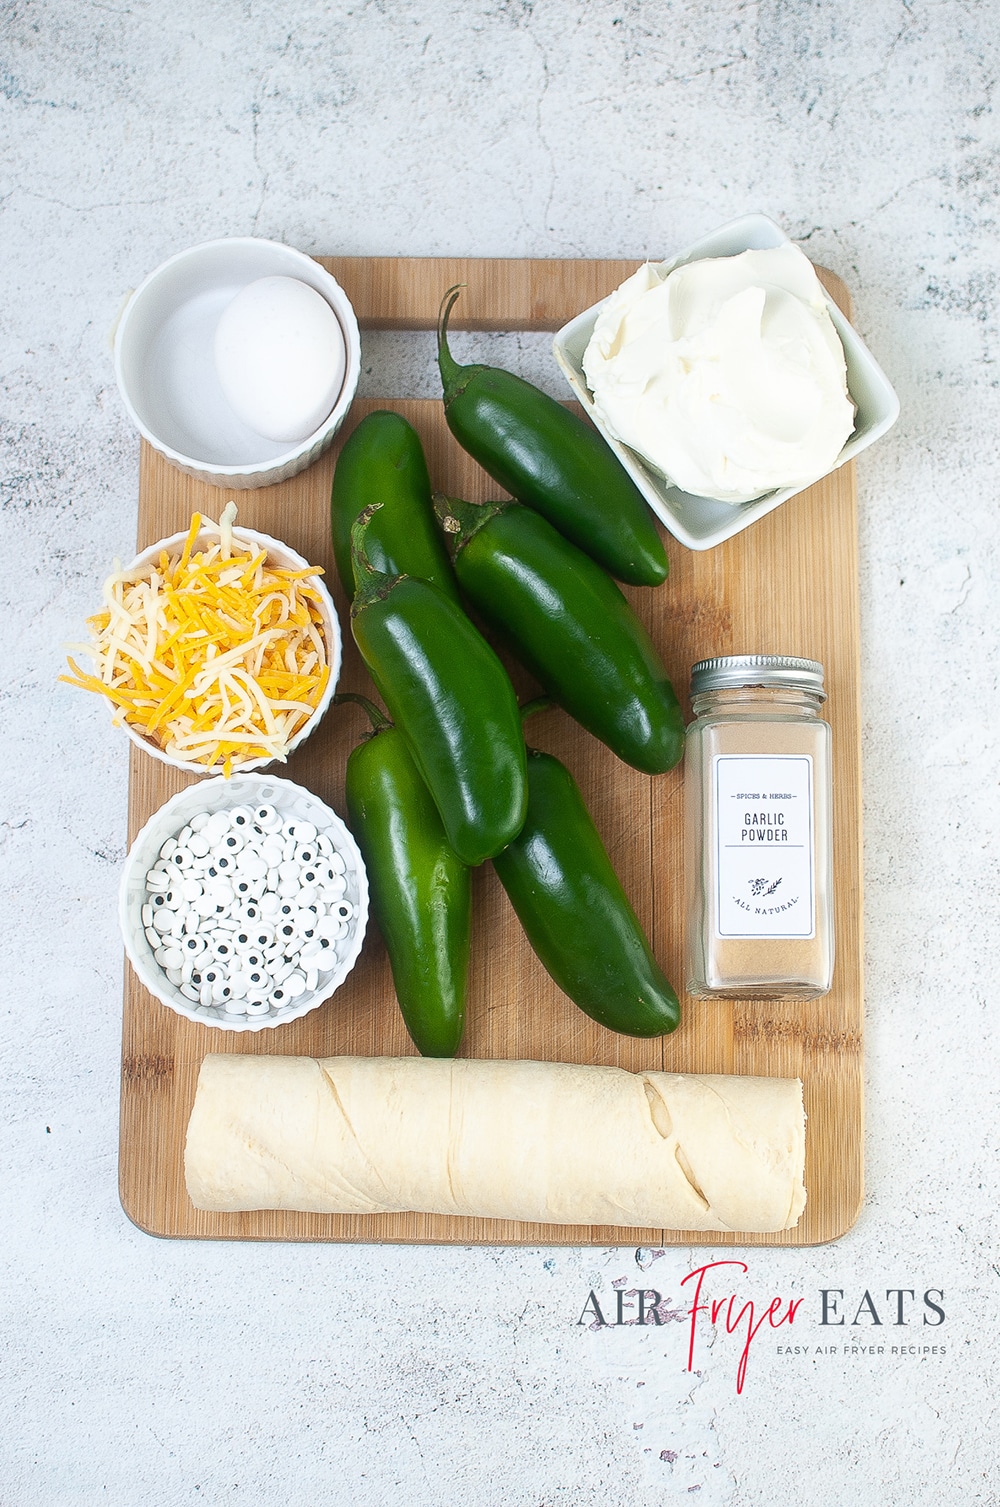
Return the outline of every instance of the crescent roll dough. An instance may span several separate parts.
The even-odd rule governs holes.
[[[281,1209],[328,1213],[425,1212],[561,1224],[654,1227],[699,1231],[769,1232],[793,1227],[805,1206],[802,1084],[796,1079],[684,1075],[542,1062],[208,1055],[202,1065],[185,1146],[187,1189],[196,1208],[218,1211]]]

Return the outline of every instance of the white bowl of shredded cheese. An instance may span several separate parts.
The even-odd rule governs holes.
[[[105,581],[103,610],[90,619],[91,643],[72,646],[92,659],[95,671],[87,675],[70,659],[76,678],[62,678],[107,696],[115,722],[138,748],[165,764],[197,775],[248,772],[287,758],[314,730],[330,705],[341,667],[342,636],[335,608],[318,569],[285,544],[260,532],[231,526],[236,505],[229,504],[219,525],[195,513],[190,529],[156,542]]]

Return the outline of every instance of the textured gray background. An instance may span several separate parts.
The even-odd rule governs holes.
[[[998,388],[997,239],[1000,134],[994,106],[1000,14],[990,0],[706,0],[700,5],[619,0],[322,4],[271,0],[153,3],[5,0],[0,5],[0,500],[3,508],[0,817],[6,919],[0,938],[3,1050],[0,1502],[5,1507],[198,1503],[639,1507],[684,1500],[729,1507],[996,1503],[996,1031],[998,958],[996,633]],[[106,337],[124,293],[170,253],[213,235],[259,233],[316,253],[661,256],[747,209],[765,210],[853,288],[858,324],[901,393],[902,420],[860,463],[868,1003],[868,1204],[856,1231],[828,1249],[746,1253],[748,1274],[717,1273],[713,1293],[805,1298],[797,1326],[756,1341],[743,1396],[735,1395],[736,1337],[706,1330],[689,1375],[682,1322],[594,1331],[577,1324],[588,1291],[651,1284],[683,1309],[697,1252],[309,1248],[154,1242],[126,1222],[115,1196],[121,955],[113,899],[124,848],[126,756],[102,706],[54,681],[114,554],[128,557],[134,539],[138,448],[114,388]],[[818,1289],[843,1287],[850,1320],[863,1290],[943,1288],[947,1323],[820,1328]],[[884,1356],[812,1353],[845,1338],[885,1344]],[[891,1355],[900,1341],[946,1344],[944,1356]],[[365,349],[370,370],[394,355],[386,341]],[[779,1357],[777,1340],[809,1345],[808,1356]]]

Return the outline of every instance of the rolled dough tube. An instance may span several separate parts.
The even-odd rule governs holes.
[[[562,1224],[757,1232],[791,1228],[803,1210],[804,1118],[801,1083],[796,1079],[684,1075],[526,1061],[506,1061],[210,1055],[203,1062],[187,1135],[185,1162],[188,1191],[196,1208],[217,1211],[280,1209],[330,1213],[423,1212]]]

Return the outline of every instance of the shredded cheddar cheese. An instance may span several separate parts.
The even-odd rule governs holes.
[[[171,560],[165,552],[141,577],[127,574],[118,565],[103,587],[104,609],[88,620],[91,642],[73,647],[89,655],[95,664],[92,675],[82,671],[71,657],[63,681],[104,695],[112,704],[115,723],[125,722],[173,758],[231,773],[233,768],[259,758],[286,759],[290,742],[319,705],[330,676],[319,596],[311,580],[323,573],[319,568],[292,570],[268,566],[265,550],[250,551],[232,536],[236,505],[229,503],[218,526],[196,513],[180,556]],[[218,529],[220,541],[196,553],[195,546],[203,528]]]

